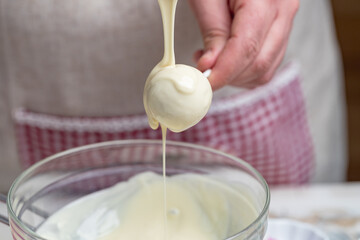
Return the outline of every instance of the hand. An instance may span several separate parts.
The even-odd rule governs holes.
[[[189,0],[191,6],[199,23],[204,43],[204,49],[198,51],[194,54],[194,58],[197,63],[199,70],[203,71],[211,68],[212,72],[209,80],[214,90],[218,89],[228,84],[241,87],[252,88],[269,82],[283,59],[286,49],[288,38],[291,30],[293,19],[297,11],[299,4],[299,0]]]

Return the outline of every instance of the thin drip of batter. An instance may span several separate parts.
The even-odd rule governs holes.
[[[166,134],[167,128],[175,132],[181,132],[191,127],[200,121],[205,115],[210,107],[212,96],[212,89],[206,77],[198,70],[190,66],[175,64],[174,41],[174,26],[176,6],[178,0],[158,0],[162,16],[164,37],[164,55],[162,59],[154,68],[151,72],[145,84],[144,93],[144,105],[150,125],[153,129],[157,129],[160,124],[162,130],[163,152],[163,180],[164,184],[163,188],[164,198],[164,231],[165,239],[168,239],[167,195],[166,174]]]
[[[162,156],[163,166],[163,182],[164,208],[164,239],[168,239],[167,226],[167,203],[166,178],[166,136],[167,128],[162,125],[161,124],[162,134],[162,144],[163,152]]]

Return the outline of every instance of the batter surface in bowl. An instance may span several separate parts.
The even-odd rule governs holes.
[[[181,240],[221,240],[238,232],[255,220],[259,211],[254,207],[246,194],[233,186],[227,183],[206,175],[188,174],[175,175],[167,178],[167,236],[164,236],[163,210],[164,206],[163,191],[163,176],[149,172],[145,172],[112,187],[92,194],[82,198],[64,207],[53,215],[38,229],[37,233],[49,240],[113,240],[122,239],[141,240],[145,239],[154,240]]]

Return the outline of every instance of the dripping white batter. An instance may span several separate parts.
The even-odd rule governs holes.
[[[212,89],[206,77],[197,69],[190,66],[175,64],[174,37],[174,25],[177,0],[158,0],[162,16],[164,36],[164,55],[162,59],[154,68],[151,72],[146,82],[143,95],[144,105],[150,125],[153,129],[157,129],[160,123],[162,131],[163,151],[163,167],[164,189],[164,231],[165,239],[167,239],[167,213],[166,168],[166,134],[167,128],[175,132],[181,132],[191,127],[200,121],[205,115],[210,107],[212,96]]]

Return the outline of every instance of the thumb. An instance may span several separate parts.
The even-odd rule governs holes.
[[[198,21],[199,25],[202,35],[204,44],[204,48],[201,52],[201,55],[198,57],[197,66],[200,71],[204,71],[211,68],[215,65],[217,58],[223,49],[230,35],[231,21],[231,16],[228,7],[227,1],[211,0],[188,0],[191,6]]]

